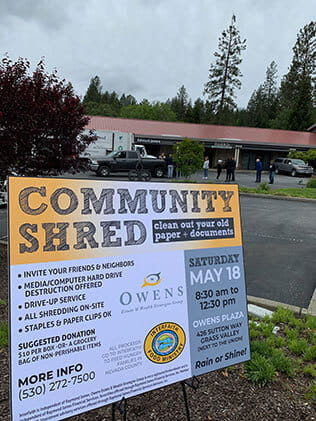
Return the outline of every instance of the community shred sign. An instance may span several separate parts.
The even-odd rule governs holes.
[[[59,420],[185,379],[248,360],[250,356],[238,186],[213,184],[144,183],[46,178],[9,177],[9,201],[11,360],[11,397],[13,421]]]

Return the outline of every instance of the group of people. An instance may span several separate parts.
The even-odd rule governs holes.
[[[174,174],[175,163],[174,162],[172,156],[172,154],[168,154],[167,156],[163,153],[159,155],[159,158],[164,160],[165,161],[167,166],[167,170],[168,178],[172,178]]]
[[[261,174],[263,169],[263,165],[260,158],[257,158],[256,161],[255,165],[256,173],[256,182],[260,183],[261,181]],[[269,169],[268,167],[269,175],[269,184],[274,184],[274,180],[276,167],[274,162],[272,159],[269,164]]]
[[[228,158],[224,164],[223,160],[219,159],[217,163],[217,175],[216,179],[218,180],[220,176],[223,169],[224,167],[226,170],[226,182],[233,181],[235,181],[235,176],[236,162],[234,158]],[[209,165],[209,160],[208,156],[205,156],[203,166],[203,179],[207,179],[208,177]]]
[[[230,157],[223,164],[223,160],[219,159],[217,163],[217,175],[216,179],[218,180],[224,167],[226,170],[226,182],[235,181],[235,176],[236,162],[234,158]],[[257,158],[255,163],[256,175],[256,182],[261,182],[261,174],[263,169],[263,165],[261,159]],[[269,164],[269,185],[274,183],[275,172],[276,168],[273,160],[271,160]],[[208,179],[209,163],[209,157],[205,155],[203,166],[203,179]]]
[[[229,157],[225,162],[223,160],[219,159],[216,166],[217,170],[217,175],[216,179],[219,179],[223,169],[226,169],[226,182],[235,181],[235,177],[236,161],[233,157]],[[168,155],[162,154],[158,156],[160,159],[164,159],[167,165],[168,173],[168,178],[172,178],[174,174],[175,164],[171,154]],[[261,183],[261,176],[263,168],[263,165],[260,157],[257,157],[255,164],[256,174],[256,178],[255,182]],[[274,183],[275,172],[276,168],[273,160],[271,160],[269,164],[269,185]],[[203,179],[208,179],[208,175],[210,164],[208,156],[205,155],[203,165]]]

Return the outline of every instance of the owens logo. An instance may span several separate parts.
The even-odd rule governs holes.
[[[174,360],[180,355],[184,348],[186,340],[185,333],[181,326],[172,322],[164,322],[154,327],[147,335],[144,342],[144,351],[147,358],[154,363],[163,364]]]
[[[143,283],[142,288],[146,286],[155,286],[159,284],[162,280],[160,276],[160,274],[161,272],[154,274],[150,274],[145,277]]]

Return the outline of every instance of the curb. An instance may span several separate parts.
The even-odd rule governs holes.
[[[316,203],[316,199],[305,198],[301,197],[297,197],[281,196],[266,194],[253,193],[239,192],[239,196],[254,197],[261,198],[279,200],[283,200],[296,201],[311,203]]]
[[[316,289],[315,289],[311,300],[308,309],[288,304],[267,299],[253,296],[247,295],[247,300],[248,304],[252,304],[274,311],[279,307],[282,307],[291,311],[298,317],[304,317],[307,315],[316,316]]]
[[[311,316],[316,316],[316,287],[313,294],[313,295],[310,301],[310,303],[308,307],[307,312],[306,314],[313,315]]]

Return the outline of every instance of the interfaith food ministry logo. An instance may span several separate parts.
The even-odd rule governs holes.
[[[185,333],[181,326],[173,322],[165,322],[157,325],[149,331],[144,342],[144,351],[147,358],[154,363],[161,364],[167,363],[177,358],[182,352],[185,347],[186,339]]]
[[[162,280],[161,276],[160,278],[160,273],[162,272],[160,272],[155,274],[150,274],[145,277],[142,286],[142,288],[146,286],[155,286],[159,284]]]

